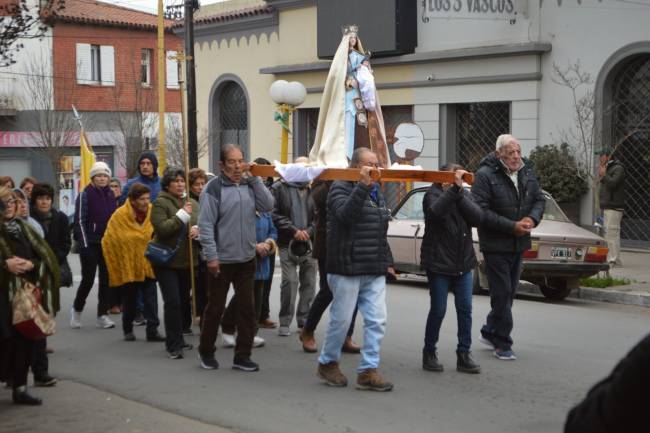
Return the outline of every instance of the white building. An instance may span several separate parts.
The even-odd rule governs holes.
[[[330,61],[317,57],[321,39],[334,40],[340,24],[360,24],[360,36],[366,49],[373,50],[392,29],[384,14],[392,7],[402,11],[397,20],[404,28],[417,30],[417,48],[403,51],[401,55],[375,56],[372,61],[390,142],[397,123],[414,120],[424,131],[425,147],[415,163],[434,169],[447,161],[456,161],[474,169],[481,157],[493,149],[497,135],[508,131],[520,139],[526,155],[537,145],[566,142],[575,146],[578,157],[589,161],[600,146],[618,145],[617,153],[628,169],[628,204],[623,225],[624,239],[650,244],[650,30],[650,0],[361,0],[232,0],[203,8],[195,19],[198,110],[199,128],[208,128],[212,136],[211,155],[202,162],[214,170],[219,146],[230,140],[242,144],[252,157],[265,156],[270,159],[279,157],[279,131],[271,116],[275,108],[267,92],[275,79],[304,82],[309,95],[294,117],[293,153],[304,154],[312,144],[320,100]],[[576,131],[575,106],[571,89],[556,83],[555,65],[561,70],[578,65],[586,82],[575,92],[578,100],[594,92],[594,148],[584,149],[570,132]],[[582,200],[582,224],[593,223],[593,193]],[[332,23],[323,18],[328,13]]]

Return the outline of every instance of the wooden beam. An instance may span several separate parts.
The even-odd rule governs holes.
[[[383,182],[414,182],[437,183],[454,183],[454,173],[447,171],[414,170],[388,169],[372,169],[371,174],[372,180]],[[360,176],[360,170],[356,168],[326,168],[317,179],[320,180],[333,180],[358,181]],[[252,165],[251,172],[254,176],[269,177],[280,177],[273,165]],[[472,185],[474,178],[472,173],[467,173],[462,179],[467,183]]]

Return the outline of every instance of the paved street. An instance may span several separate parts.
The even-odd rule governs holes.
[[[594,303],[578,299],[552,304],[533,296],[518,299],[514,305],[515,322],[514,341],[519,360],[514,362],[499,361],[475,342],[474,353],[484,372],[476,376],[455,372],[455,319],[452,296],[438,351],[447,371],[441,374],[425,372],[420,368],[423,331],[428,305],[428,293],[420,281],[389,285],[388,294],[389,321],[382,354],[382,371],[397,385],[392,393],[360,392],[353,388],[335,389],[322,385],[314,374],[317,355],[303,353],[296,335],[280,338],[274,330],[261,330],[268,345],[254,351],[253,358],[261,364],[261,372],[249,374],[231,370],[232,350],[218,350],[217,357],[223,367],[213,372],[199,369],[195,350],[187,352],[185,360],[169,361],[161,344],[144,342],[144,328],[136,328],[137,342],[122,342],[122,329],[100,330],[94,327],[95,290],[91,293],[81,330],[71,330],[67,323],[74,289],[65,289],[62,298],[63,310],[58,318],[59,330],[49,343],[57,352],[50,356],[52,373],[65,380],[56,388],[35,390],[46,399],[44,407],[17,410],[8,403],[9,392],[0,392],[0,432],[24,433],[43,430],[34,429],[50,412],[54,421],[47,428],[48,433],[77,431],[146,432],[186,432],[223,431],[216,426],[243,432],[285,433],[290,432],[460,432],[560,432],[567,411],[595,381],[604,376],[634,343],[650,330],[650,309],[641,307]],[[474,339],[489,307],[489,298],[479,295],[474,302]],[[341,369],[353,380],[357,355],[344,355]],[[278,314],[279,281],[276,277],[272,297],[272,312]],[[321,344],[325,321],[316,333]],[[199,344],[196,335],[188,341]]]

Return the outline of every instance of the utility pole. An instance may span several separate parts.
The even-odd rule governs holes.
[[[165,135],[165,96],[166,82],[165,65],[166,61],[165,50],[165,44],[164,11],[163,0],[158,0],[158,32],[157,36],[158,72],[157,76],[158,84],[158,107],[159,129],[158,157],[159,161],[159,174],[163,173],[167,165]]]
[[[185,0],[184,20],[185,34],[185,52],[187,60],[185,63],[185,80],[187,103],[187,132],[189,156],[189,162],[191,167],[198,167],[197,119],[195,70],[194,53],[194,43],[193,12],[199,8],[199,4],[198,0]]]

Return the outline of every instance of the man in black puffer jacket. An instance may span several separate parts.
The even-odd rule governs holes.
[[[330,386],[347,386],[347,380],[338,367],[342,349],[356,304],[364,317],[364,341],[361,360],[358,367],[357,388],[378,391],[390,391],[394,385],[382,378],[377,372],[380,360],[379,351],[385,331],[386,319],[385,286],[387,272],[394,272],[392,256],[387,239],[388,223],[391,216],[379,187],[370,177],[371,170],[379,166],[376,154],[367,148],[357,148],[353,154],[349,167],[360,168],[360,182],[335,181],[330,190],[327,202],[327,277],[333,299],[330,310],[330,318],[322,350],[319,358],[318,375]]]
[[[472,192],[476,202],[484,211],[484,220],[478,231],[480,248],[484,255],[491,300],[491,310],[487,317],[486,324],[482,327],[480,341],[495,349],[494,354],[499,360],[513,360],[517,358],[512,349],[513,342],[510,335],[513,327],[513,321],[511,308],[521,272],[523,252],[531,248],[530,231],[541,222],[545,206],[545,200],[538,182],[530,164],[521,157],[521,145],[511,134],[499,135],[496,145],[497,150],[483,159],[476,174]]]

